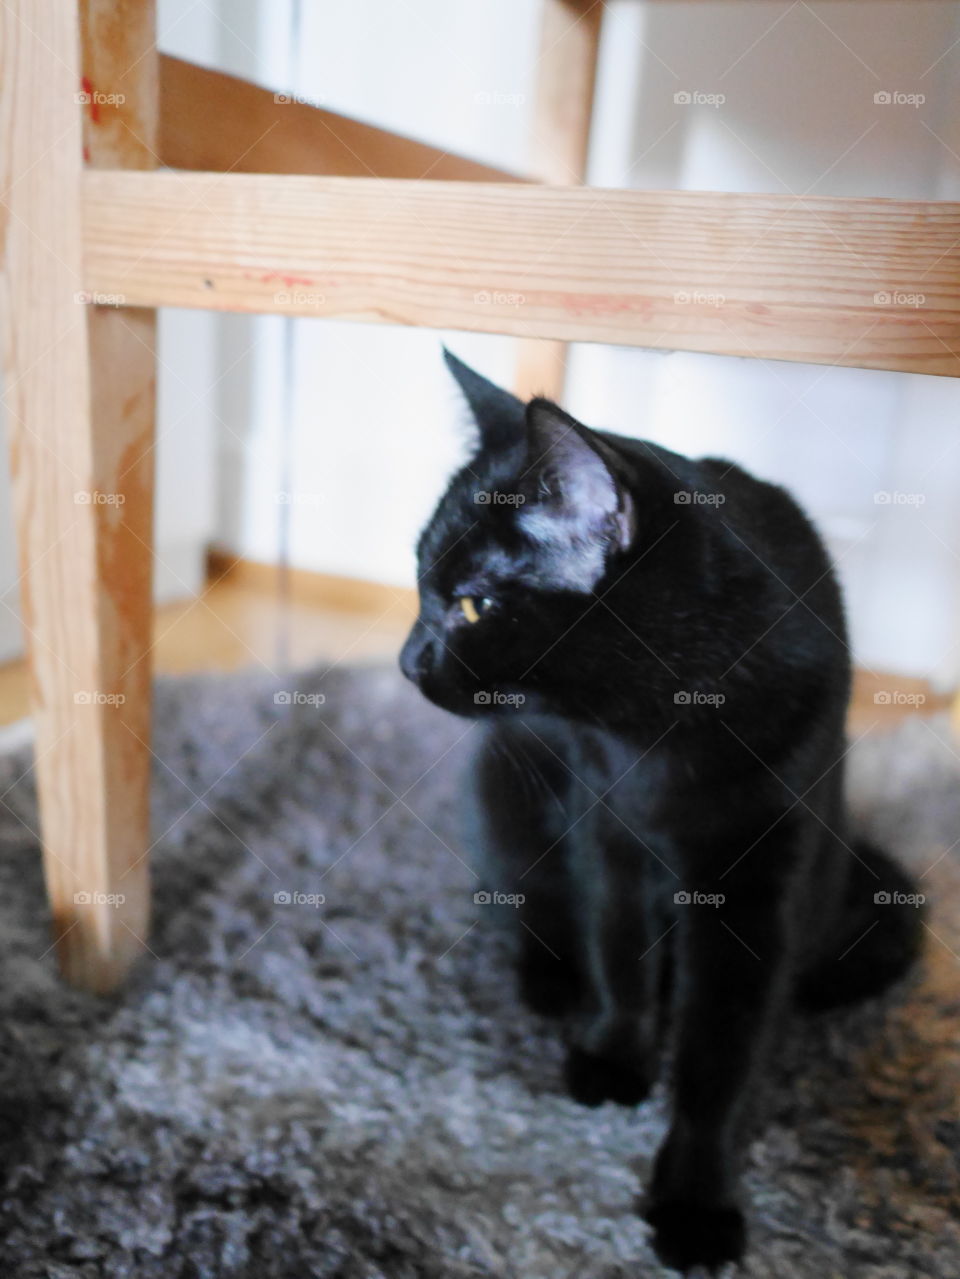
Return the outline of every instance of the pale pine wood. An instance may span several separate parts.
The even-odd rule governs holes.
[[[523,181],[520,177],[316,106],[281,95],[244,80],[167,55],[159,55],[160,98],[159,149],[163,164],[177,169],[282,174],[314,174],[502,182]]]
[[[133,304],[190,306],[377,321],[951,375],[960,374],[960,204],[870,199],[840,199],[728,193],[660,192],[290,176],[114,173],[85,174],[87,287],[122,294]],[[874,304],[879,291],[924,293],[923,306]],[[562,238],[563,253],[542,250]]]
[[[2,239],[6,386],[21,566],[21,600],[30,656],[44,866],[60,962],[69,980],[97,992],[113,987],[144,947],[148,914],[149,661],[152,468],[154,368],[152,314],[89,305],[83,300],[82,169],[84,151],[92,164],[153,165],[154,17],[152,0],[35,5],[28,0],[10,0],[1,7],[0,151],[5,203]]]
[[[603,8],[602,0],[543,0],[536,94],[533,115],[533,141],[530,170],[532,176],[544,183],[563,186],[582,182],[585,175],[592,113]]]
[[[542,16],[530,150],[530,173],[542,182],[560,185],[580,184],[585,181],[603,7],[601,0],[541,0]],[[565,343],[530,339],[519,344],[516,389],[523,400],[541,394],[558,401],[563,397],[566,370],[567,347]]]

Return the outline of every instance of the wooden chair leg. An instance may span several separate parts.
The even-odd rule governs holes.
[[[153,167],[156,73],[153,0],[35,3],[30,0],[7,0],[0,10],[0,153],[5,385],[21,568],[21,602],[30,658],[44,866],[60,963],[69,981],[100,993],[116,985],[145,945],[149,910],[148,885],[152,478],[154,411],[154,312],[117,309],[119,300],[84,296],[81,214],[84,154],[90,164]]]
[[[542,17],[529,175],[543,182],[560,185],[578,184],[585,180],[603,5],[601,0],[542,0]],[[524,339],[519,346],[516,391],[524,399],[540,393],[556,400],[562,398],[566,369],[567,344],[559,341]]]

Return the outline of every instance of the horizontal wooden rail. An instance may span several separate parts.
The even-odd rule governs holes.
[[[130,305],[165,305],[342,318],[952,375],[960,374],[960,204],[686,192],[666,192],[333,178],[91,171],[84,174],[86,287],[93,297]]]
[[[523,181],[514,175],[336,113],[288,94],[279,94],[244,80],[167,55],[159,56],[160,107],[159,150],[162,163],[176,169],[273,174],[312,174],[500,182]]]

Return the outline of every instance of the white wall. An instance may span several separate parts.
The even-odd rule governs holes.
[[[806,6],[763,0],[723,3],[611,1],[606,14],[590,178],[593,184],[957,199],[960,139],[948,96],[960,61],[960,8],[948,0]],[[844,578],[857,658],[870,666],[949,679],[960,674],[958,574],[960,441],[956,433],[960,387],[954,380],[582,345],[574,349],[567,403],[588,422],[659,440],[682,451],[722,453],[795,490],[824,528]],[[453,424],[460,404],[439,363],[440,334],[324,321],[277,321],[261,347],[254,379],[261,389],[245,455],[233,448],[233,471],[243,483],[243,503],[220,528],[240,553],[273,559],[285,519],[296,565],[407,584],[413,581],[412,545],[461,447]],[[303,3],[288,62],[274,58],[271,82],[317,102],[505,167],[524,167],[536,48],[537,0],[421,0],[415,7],[356,0],[350,7]],[[457,333],[448,338],[460,354],[507,383],[514,369],[511,341]],[[880,89],[926,95],[920,108],[874,103]],[[724,93],[722,107],[678,105],[675,92]],[[882,505],[874,495],[889,491],[921,494],[923,505]]]
[[[216,533],[217,447],[220,434],[228,428],[221,415],[221,377],[230,364],[223,349],[223,318],[210,313],[181,309],[161,309],[158,324],[157,480],[155,526],[155,597],[159,602],[191,595],[200,590],[205,580],[206,549]],[[158,0],[158,46],[165,52],[208,65],[231,69],[239,46],[235,32],[242,14],[251,6],[240,0],[209,6],[196,0]],[[230,15],[226,24],[220,13]]]

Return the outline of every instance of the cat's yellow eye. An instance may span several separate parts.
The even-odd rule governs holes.
[[[467,621],[471,623],[476,623],[492,604],[492,600],[486,597],[478,597],[464,596],[459,599],[460,608]]]

